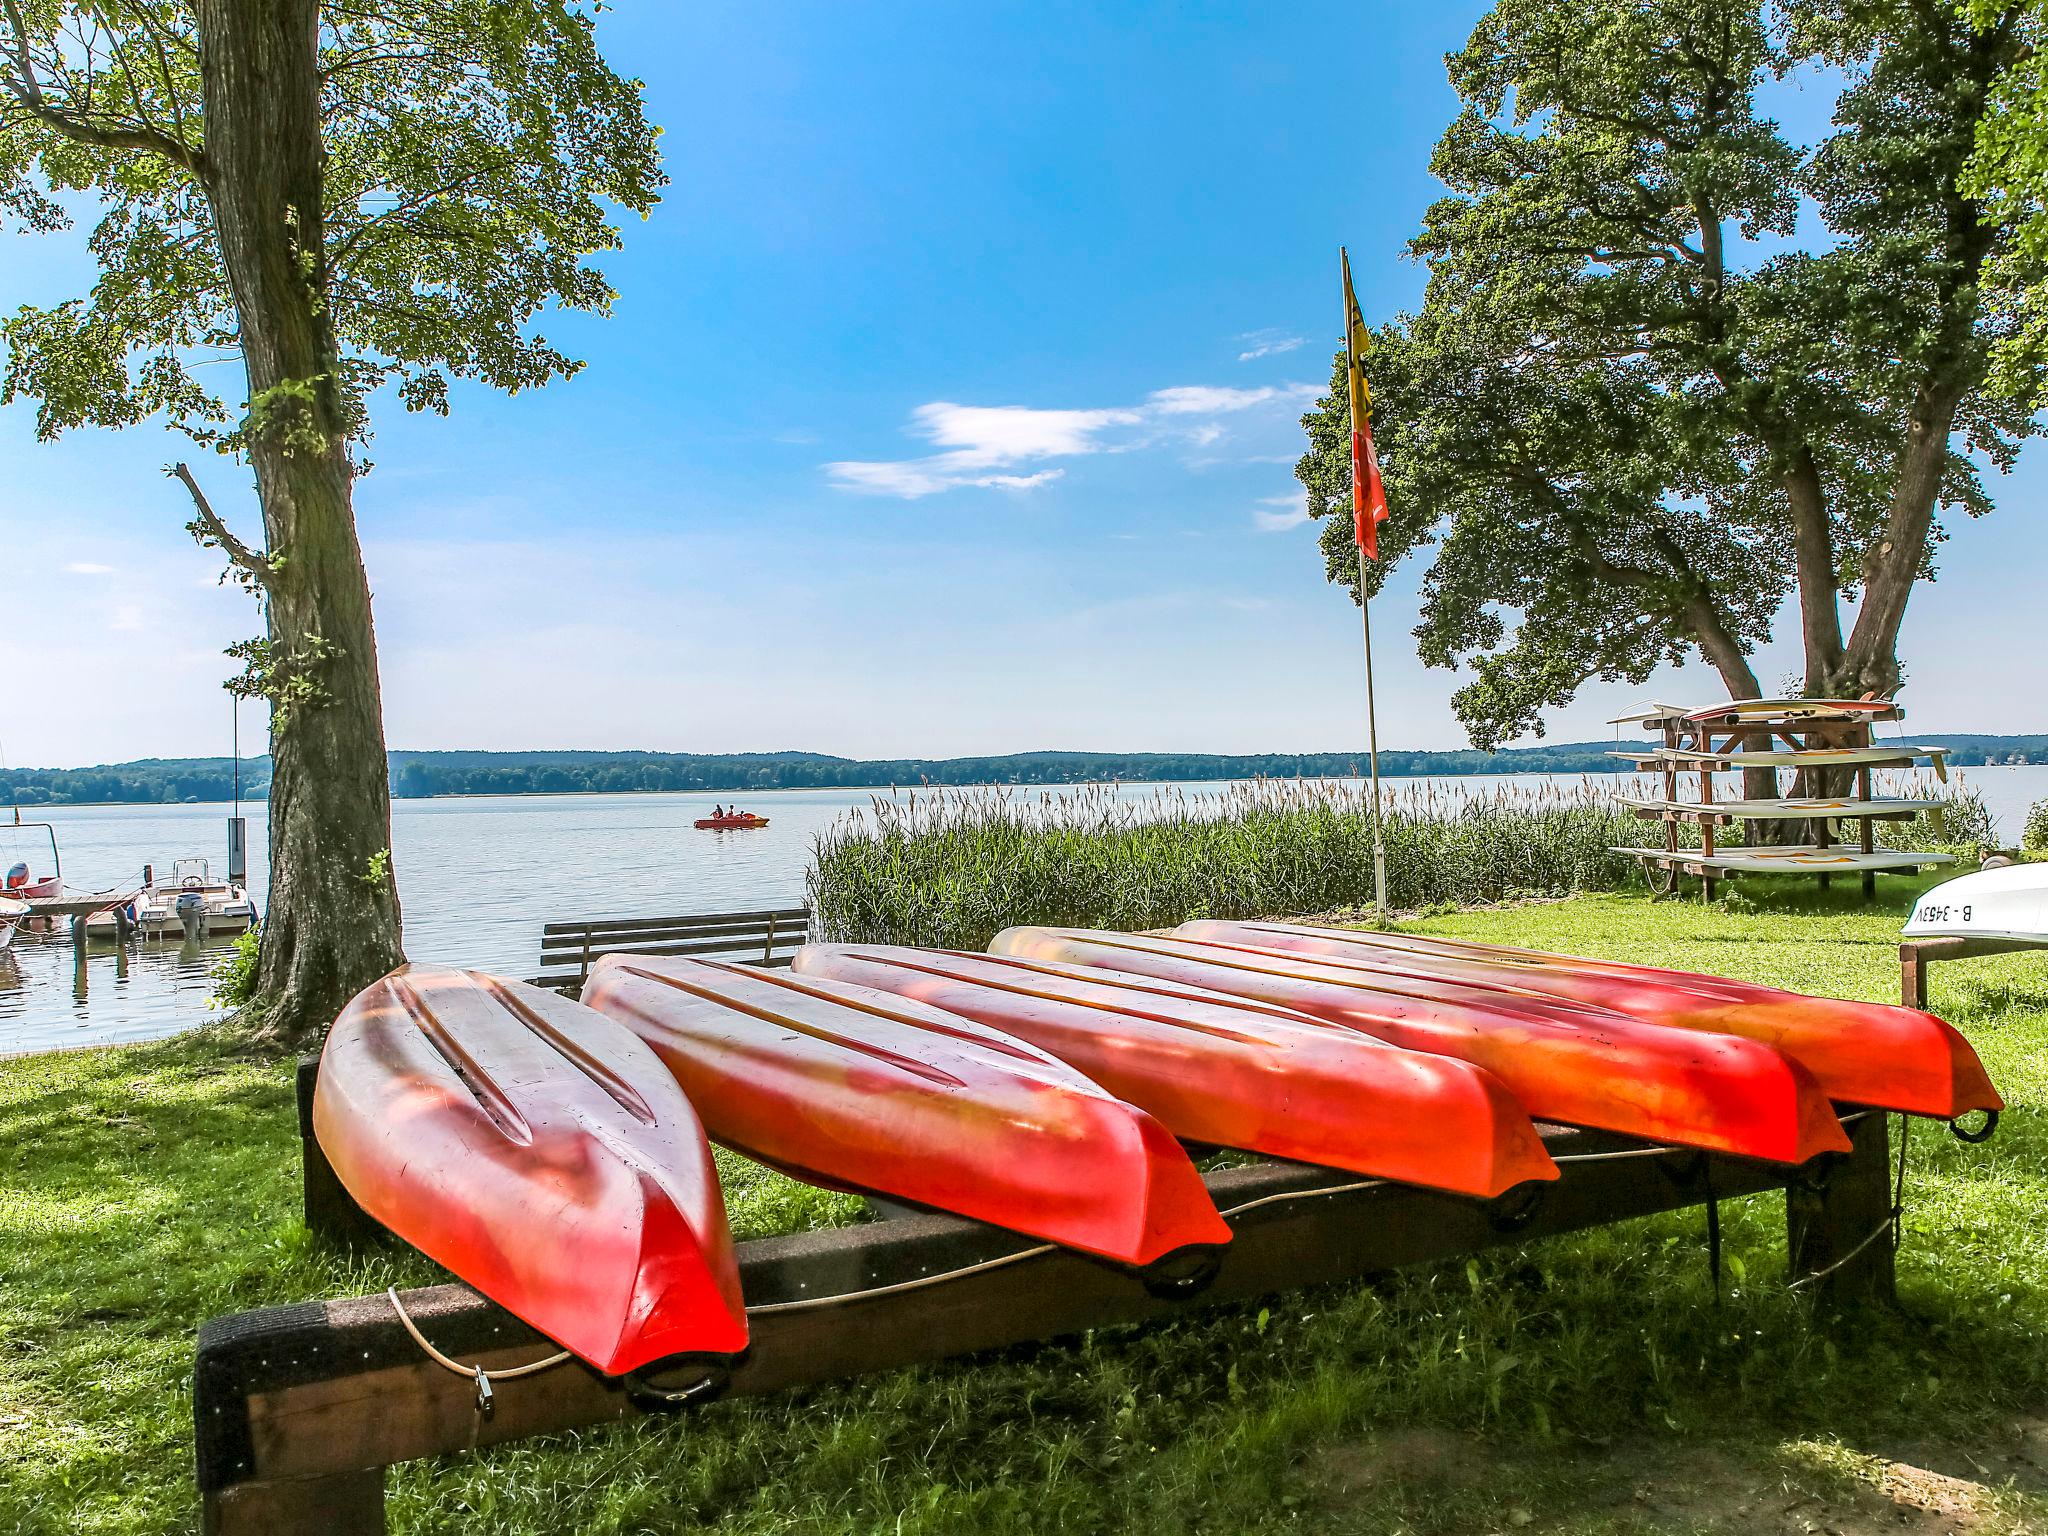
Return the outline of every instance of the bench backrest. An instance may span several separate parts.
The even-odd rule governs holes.
[[[804,906],[759,911],[701,914],[663,918],[601,919],[547,923],[540,942],[543,973],[531,981],[573,995],[579,991],[594,961],[607,954],[709,958],[774,967],[788,966],[795,951],[807,941],[810,912]]]

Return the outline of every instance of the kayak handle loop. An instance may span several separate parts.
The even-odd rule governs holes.
[[[1199,1245],[1182,1248],[1138,1270],[1139,1279],[1149,1294],[1162,1300],[1182,1300],[1194,1298],[1209,1287],[1220,1269],[1223,1249],[1219,1246]]]
[[[691,1407],[716,1401],[729,1388],[732,1374],[731,1366],[723,1362],[699,1364],[704,1375],[679,1389],[657,1385],[648,1378],[654,1373],[678,1369],[681,1362],[671,1360],[657,1363],[623,1375],[620,1380],[630,1402],[644,1414],[678,1414]]]
[[[1960,1117],[1948,1121],[1948,1128],[1955,1137],[1966,1144],[1979,1145],[1989,1140],[2000,1122],[2001,1110],[1989,1109],[1983,1112],[1985,1117],[1981,1125],[1974,1130],[1965,1128]]]
[[[1528,1180],[1514,1186],[1486,1202],[1486,1217],[1490,1229],[1497,1233],[1509,1234],[1527,1227],[1547,1200],[1548,1184],[1542,1181]]]

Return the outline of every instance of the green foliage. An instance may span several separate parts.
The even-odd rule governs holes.
[[[1810,688],[1896,685],[1896,626],[1913,579],[1931,577],[1935,501],[1974,516],[1990,507],[1972,452],[2003,468],[2037,425],[2024,408],[1981,387],[1988,347],[2008,330],[1984,271],[2006,237],[1954,189],[1989,79],[2036,30],[2013,20],[1985,35],[1936,6],[1728,0],[1500,0],[1448,65],[1463,107],[1438,144],[1430,169],[1448,186],[1410,248],[1431,270],[1423,310],[1385,329],[1365,360],[1377,405],[1375,430],[1393,509],[1374,583],[1400,558],[1434,544],[1417,637],[1425,661],[1475,672],[1453,701],[1476,746],[1533,732],[1590,677],[1636,682],[1697,650],[1737,693],[1758,691],[1747,658],[1798,592]],[[1299,465],[1332,580],[1357,588],[1340,358],[1331,392],[1305,420],[1311,446]],[[1759,108],[1759,91],[1793,71],[1804,81],[1839,80],[1834,132],[1814,147],[1793,144]],[[1838,599],[1884,587],[1844,642]]]
[[[665,182],[637,82],[613,73],[596,48],[593,5],[546,0],[381,0],[370,5],[321,5],[324,163],[323,249],[301,253],[335,333],[344,417],[358,437],[367,431],[366,398],[389,382],[409,409],[447,411],[450,380],[464,377],[516,392],[581,368],[529,324],[549,304],[607,313],[615,294],[591,257],[619,246],[609,207],[647,215]],[[233,449],[265,422],[280,422],[292,442],[312,417],[304,408],[325,379],[288,379],[251,400],[241,417],[203,381],[202,366],[239,350],[242,327],[212,227],[197,26],[190,0],[135,0],[118,7],[25,0],[0,25],[0,83],[45,109],[0,116],[0,219],[37,232],[66,228],[79,191],[96,195],[101,207],[90,243],[100,274],[88,296],[21,308],[0,323],[6,359],[0,402],[36,398],[41,436],[83,425],[124,426],[158,415],[195,438]],[[56,118],[83,127],[89,143],[54,126]]]
[[[1945,1471],[1943,1501],[1969,1499],[1976,1529],[2018,1532],[2048,1525],[2048,1508],[2020,1459],[2048,1394],[2048,1115],[2048,969],[2017,954],[1938,969],[1935,1005],[1975,1042],[2012,1107],[1991,1144],[1970,1149],[1924,1124],[1911,1137],[1900,1270],[1904,1310],[1841,1323],[1783,1291],[1783,1202],[1769,1195],[1722,1203],[1727,1292],[1715,1305],[1698,1211],[1654,1217],[1344,1285],[1187,1310],[1163,1322],[713,1407],[679,1425],[641,1419],[408,1464],[388,1474],[393,1530],[416,1533],[906,1536],[1186,1536],[1190,1533],[1569,1531],[1581,1536],[1757,1528],[1756,1509],[1766,1530],[1897,1527],[1894,1497],[1865,1492],[1868,1522],[1831,1513],[1884,1478],[1875,1448]],[[195,1529],[190,1376],[199,1323],[242,1308],[362,1295],[446,1278],[400,1246],[356,1254],[312,1240],[301,1225],[290,1062],[250,1059],[203,1038],[0,1062],[0,1336],[0,1530],[27,1536],[166,1536]],[[1869,910],[1839,891],[1744,912],[1606,896],[1458,914],[1422,925],[1430,932],[1681,967],[1873,1001],[1896,997],[1895,943],[1906,900]],[[857,1205],[721,1153],[720,1172],[737,1232],[749,1238],[857,1219]],[[1728,1499],[1690,1519],[1673,1483],[1708,1486]]]
[[[1978,849],[1997,846],[1997,824],[1981,792],[1961,782],[1947,785],[1922,781],[1911,785],[1908,792],[1915,798],[1934,799],[1938,805],[1906,822],[1878,822],[1875,839],[1882,847],[1907,851],[1938,851],[1974,855]]]
[[[2022,846],[2031,851],[2048,851],[2048,798],[2034,803],[2029,809],[2025,819],[2022,840]]]
[[[1363,908],[1375,899],[1369,790],[1336,784],[1266,782],[1233,787],[1216,801],[1164,790],[1148,802],[1123,801],[1097,787],[1047,799],[987,791],[882,800],[820,836],[808,884],[818,932],[824,939],[980,949],[1002,928],[1023,922],[1142,930],[1197,918],[1236,918]],[[1635,818],[1593,791],[1464,795],[1416,788],[1389,793],[1384,828],[1389,901],[1402,909],[1623,886],[1636,880],[1635,862],[1607,850],[1634,840]]]
[[[1998,387],[2031,404],[2040,404],[2043,365],[2048,363],[2048,56],[2037,45],[2013,61],[1992,87],[1990,109],[1979,124],[1974,155],[1963,176],[1962,188],[1984,205],[1990,218],[2013,228],[2013,240],[1994,258],[1993,293],[2009,324],[1996,349],[1994,378]],[[2016,26],[2015,8],[1998,0],[1966,0],[1962,10],[1977,27],[1988,30]],[[2031,31],[2048,23],[2048,3],[2032,0],[2017,9]]]
[[[260,930],[252,926],[236,937],[225,956],[213,966],[210,974],[215,986],[210,1001],[212,1007],[224,1010],[238,1009],[254,1001],[257,995],[260,957]]]

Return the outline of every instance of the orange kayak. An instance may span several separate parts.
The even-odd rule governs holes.
[[[1427,976],[1504,986],[1604,1007],[1652,1024],[1739,1035],[1773,1045],[1802,1063],[1835,1100],[1944,1119],[2004,1107],[1974,1050],[1957,1030],[1932,1014],[1910,1008],[1816,997],[1710,975],[1418,935],[1356,932],[1277,923],[1195,922],[1176,929],[1176,935],[1207,942],[1302,954],[1391,976]]]
[[[632,1034],[555,993],[473,972],[413,965],[401,968],[360,993],[338,1017],[325,1045],[313,1105],[314,1134],[342,1183],[370,1215],[487,1296],[607,1374],[620,1375],[672,1357],[732,1358],[747,1346],[747,1322],[718,1178],[701,1125],[675,1082]]]
[[[1647,1139],[1791,1164],[1849,1144],[1821,1089],[1807,1070],[1770,1046],[1724,1034],[1671,1031],[1573,1001],[1434,978],[1385,977],[1311,957],[1235,949],[1174,938],[1026,927],[1000,933],[990,947],[997,954],[1139,974],[1287,1007],[1406,1048],[1459,1058],[1493,1073],[1539,1119],[1615,1131]]]
[[[1488,1198],[1528,1181],[1559,1176],[1522,1106],[1490,1074],[1459,1061],[1391,1048],[1375,1039],[1278,1008],[1158,981],[992,956],[869,945],[809,945],[794,958],[795,971],[914,999],[1030,1042],[1146,1111],[1184,1140],[1240,1149]]]
[[[1142,1268],[1229,1242],[1230,1233],[1187,1154],[1160,1123],[1034,1046],[964,1018],[871,989],[715,961],[611,955],[596,964],[582,994],[586,1003],[634,1031],[661,1059],[703,1114],[712,1139],[808,1182],[887,1197],[955,1213]]]

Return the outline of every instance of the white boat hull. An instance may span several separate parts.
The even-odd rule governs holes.
[[[1962,937],[2048,943],[2048,863],[2014,864],[1966,875],[1934,887],[1920,898],[1904,930],[1905,937]]]

